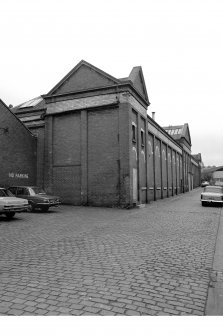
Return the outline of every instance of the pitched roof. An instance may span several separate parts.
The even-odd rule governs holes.
[[[186,123],[183,125],[173,126],[163,127],[164,130],[176,140],[180,140],[181,138],[185,138],[187,142],[191,145],[191,140],[189,128],[188,123]]]
[[[103,71],[89,63],[83,60],[81,60],[67,75],[49,91],[47,95],[51,95],[63,93],[67,93],[85,89],[100,87],[117,84],[121,83],[117,78],[113,77],[107,73]]]
[[[142,70],[142,67],[140,66],[136,66],[138,67],[133,67],[133,68],[129,76],[129,78],[132,82],[134,86],[141,94],[145,99],[147,101],[149,101],[147,92],[146,87]]]
[[[91,64],[83,60],[82,60],[64,77],[50,90],[46,96],[62,94],[67,93],[71,93],[84,91],[90,89],[98,89],[113,86],[126,84],[131,84],[139,95],[150,105],[149,101],[143,74],[141,66],[137,66],[133,68],[128,77],[124,78],[118,79],[103,71]],[[38,97],[34,98],[16,106],[10,109],[16,114],[25,113],[29,113],[44,109],[46,108],[46,103],[43,95]]]
[[[119,79],[114,77],[91,64],[83,60],[81,60],[66,76],[49,91],[47,95],[54,95],[79,91],[97,88],[101,88],[111,86],[123,84],[126,82],[130,82],[138,93],[148,102],[149,102],[147,91],[141,66],[133,67],[132,71],[128,77]]]
[[[34,136],[31,132],[25,125],[15,114],[0,98],[0,109],[2,109],[7,110],[10,114],[14,116],[14,117],[27,131],[31,136]]]
[[[202,162],[202,160],[201,153],[197,153],[199,154],[193,154],[192,157],[196,160],[200,162]]]
[[[31,99],[12,108],[11,109],[14,113],[21,112],[19,111],[24,111],[26,110],[31,111],[39,109],[45,108],[45,102],[41,95],[37,97],[32,99]]]
[[[183,129],[183,125],[179,125],[181,126],[173,126],[163,127],[164,130],[175,139],[180,139],[182,136]]]

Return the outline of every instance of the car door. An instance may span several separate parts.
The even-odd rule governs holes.
[[[16,196],[23,199],[27,199],[28,201],[29,194],[28,189],[23,187],[18,187],[17,190]]]
[[[10,187],[9,190],[14,196],[16,196],[17,188],[15,187]]]
[[[31,195],[30,197],[30,192],[28,187],[24,188],[23,189],[23,198],[28,200],[29,202]]]

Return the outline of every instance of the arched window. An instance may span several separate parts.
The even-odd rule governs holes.
[[[136,137],[137,139],[136,132],[136,125],[133,121],[132,124],[132,141],[135,142],[136,142]]]
[[[166,160],[166,153],[164,149],[162,151],[163,160],[167,161]]]
[[[145,133],[143,129],[141,129],[141,146],[144,147],[145,145]]]
[[[155,153],[156,156],[159,157],[160,157],[160,150],[158,146],[156,146]]]

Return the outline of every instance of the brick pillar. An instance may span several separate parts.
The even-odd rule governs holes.
[[[130,159],[132,142],[131,135],[131,128],[130,115],[131,109],[129,103],[120,103],[118,111],[119,115],[119,128],[118,132],[119,148],[119,159],[118,163],[119,169],[119,198],[120,206],[131,206],[132,204],[131,186]]]
[[[88,128],[87,119],[87,111],[82,109],[81,114],[81,203],[82,205],[86,205],[88,201],[88,171],[87,159],[88,151],[88,135],[87,126]]]
[[[52,191],[53,185],[53,116],[49,116],[46,118],[45,129],[45,154],[44,152],[45,158],[44,178],[44,187],[48,193],[53,193],[53,189]]]
[[[163,166],[164,162],[163,161],[162,146],[162,139],[160,142],[160,165],[161,181],[161,199],[163,199]]]
[[[149,190],[149,160],[148,143],[148,121],[146,118],[145,125],[145,149],[146,165],[146,195],[147,193],[146,199],[146,203],[149,203],[149,195],[150,197]]]
[[[153,167],[154,181],[154,200],[156,200],[156,158],[155,151],[156,145],[155,141],[156,143],[156,138],[154,134],[153,137],[153,154],[154,152],[153,157],[153,163],[154,169]]]
[[[174,184],[173,179],[174,181],[173,174],[173,150],[171,147],[171,173],[172,179],[171,177],[172,181],[172,197],[174,194]]]
[[[167,199],[169,196],[169,176],[168,161],[168,149],[169,147],[167,143],[166,161],[166,165],[167,179]]]
[[[141,149],[141,124],[140,120],[141,116],[139,112],[137,112],[137,138],[137,155],[138,159],[137,163],[138,175],[138,200],[140,205],[142,202],[142,192],[141,187],[142,189],[141,172],[140,157],[142,156],[140,155]]]

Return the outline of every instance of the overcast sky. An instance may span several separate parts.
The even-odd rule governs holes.
[[[79,61],[83,59],[115,77],[120,78],[128,76],[132,68],[141,64],[151,104],[147,112],[151,116],[152,111],[156,111],[156,120],[161,126],[189,124],[192,143],[192,153],[201,153],[205,165],[223,165],[223,0],[114,0],[110,1],[102,0],[83,1],[67,0],[60,1],[52,0],[1,0],[1,10],[0,29],[1,33],[0,98],[7,104],[18,104],[50,91]]]

